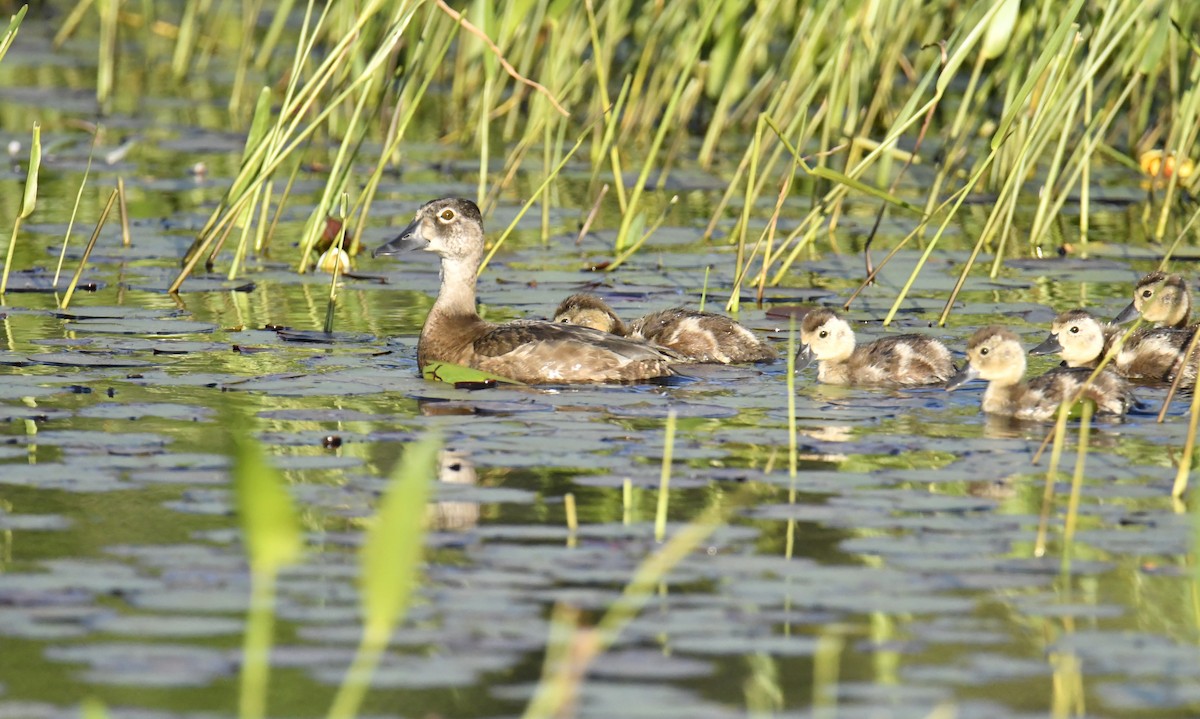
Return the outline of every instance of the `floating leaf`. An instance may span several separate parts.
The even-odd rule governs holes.
[[[486,384],[490,382],[500,382],[514,384],[524,384],[522,383],[499,375],[468,367],[444,362],[433,362],[426,365],[422,370],[422,374],[425,379],[434,380],[453,384],[464,383],[477,383]]]

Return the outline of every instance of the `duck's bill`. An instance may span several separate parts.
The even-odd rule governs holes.
[[[969,381],[977,379],[979,375],[978,370],[968,363],[946,382],[945,387],[946,391],[950,391],[955,389]]]
[[[1139,313],[1134,303],[1129,303],[1116,317],[1113,321],[1114,324],[1121,324],[1135,319]]]
[[[1042,342],[1028,351],[1029,355],[1043,355],[1061,352],[1063,348],[1059,341],[1058,336],[1052,333]]]
[[[811,365],[816,360],[815,355],[810,345],[802,343],[795,357],[794,368],[797,372]]]
[[[397,255],[412,251],[426,248],[430,243],[422,237],[420,230],[420,220],[414,220],[396,237],[377,248],[373,252],[373,257]]]

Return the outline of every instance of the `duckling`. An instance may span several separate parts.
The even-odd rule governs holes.
[[[974,332],[967,345],[967,365],[945,384],[948,392],[973,379],[980,378],[990,381],[982,399],[982,410],[987,413],[1009,416],[1019,420],[1043,421],[1054,418],[1061,403],[1079,398],[1093,399],[1098,414],[1121,416],[1133,405],[1133,397],[1127,382],[1117,374],[1106,369],[1089,386],[1083,387],[1092,370],[1084,368],[1056,368],[1028,382],[1023,381],[1026,368],[1025,353],[1016,334],[999,326],[989,326]]]
[[[444,198],[425,203],[400,235],[375,250],[374,256],[391,255],[418,249],[436,253],[441,257],[441,288],[423,326],[418,343],[418,365],[424,367],[435,360],[468,366],[527,383],[558,383],[636,381],[673,375],[672,364],[683,360],[669,351],[643,342],[618,337],[589,328],[542,321],[515,321],[499,325],[483,321],[476,312],[475,299],[476,277],[484,251],[484,232],[480,210],[470,199]]]
[[[1165,382],[1173,380],[1177,372],[1184,371],[1182,381],[1186,386],[1195,385],[1199,353],[1185,363],[1184,358],[1195,330],[1166,327],[1145,327],[1137,330],[1127,338],[1109,366],[1125,378]],[[1102,323],[1082,308],[1061,313],[1053,322],[1050,335],[1040,344],[1028,351],[1030,355],[1060,353],[1068,367],[1080,367],[1093,368],[1124,333],[1118,326]]]
[[[726,316],[679,307],[649,314],[627,324],[623,323],[607,303],[595,295],[583,293],[569,296],[555,310],[554,322],[589,327],[621,336],[645,341],[670,349],[693,362],[722,364],[772,361],[777,358],[776,350],[749,330]]]
[[[1115,318],[1114,323],[1120,324],[1133,319],[1139,314],[1147,321],[1161,327],[1183,328],[1188,325],[1191,311],[1190,291],[1185,280],[1178,275],[1157,271],[1146,275],[1136,285],[1132,302]]]
[[[796,369],[800,369],[818,361],[818,380],[824,383],[846,385],[888,385],[917,386],[943,383],[956,373],[950,352],[939,340],[919,334],[908,334],[883,337],[865,345],[857,346],[853,330],[847,322],[828,309],[815,309],[806,315],[801,324],[801,346],[797,354]]]

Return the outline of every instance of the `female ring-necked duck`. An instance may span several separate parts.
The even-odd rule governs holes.
[[[1144,327],[1136,330],[1128,337],[1109,365],[1119,374],[1130,379],[1170,382],[1182,368],[1184,374],[1182,381],[1186,386],[1195,384],[1199,351],[1185,364],[1184,357],[1192,338],[1193,330],[1168,327]],[[1061,313],[1052,324],[1050,335],[1040,344],[1028,351],[1032,355],[1059,353],[1068,367],[1094,368],[1124,333],[1122,329],[1114,325],[1103,323],[1082,308]]]
[[[969,340],[967,348],[967,365],[945,385],[947,390],[952,390],[973,379],[982,378],[989,382],[982,399],[982,410],[987,413],[1010,416],[1020,420],[1044,421],[1055,417],[1061,403],[1085,397],[1095,402],[1097,414],[1124,415],[1134,402],[1127,382],[1117,374],[1106,369],[1089,385],[1084,386],[1092,371],[1085,368],[1056,368],[1028,382],[1023,380],[1026,369],[1025,352],[1016,334],[1002,327],[990,326],[976,331]]]
[[[457,198],[444,198],[425,203],[402,233],[376,250],[374,255],[392,255],[418,249],[436,253],[441,257],[442,286],[423,326],[418,343],[418,363],[421,368],[436,360],[472,367],[528,383],[556,383],[634,381],[672,375],[671,363],[682,361],[667,350],[588,328],[542,321],[516,321],[498,325],[481,320],[475,306],[476,278],[484,250],[484,233],[481,214],[474,202]]]
[[[1183,328],[1189,325],[1191,310],[1190,292],[1185,280],[1178,275],[1157,271],[1146,275],[1136,284],[1132,302],[1115,318],[1114,323],[1120,324],[1133,319],[1140,314],[1147,321],[1161,327]]]
[[[798,370],[816,361],[818,365],[818,380],[824,383],[846,385],[890,385],[917,386],[943,383],[956,373],[950,352],[943,343],[931,337],[918,334],[907,334],[884,337],[864,345],[857,345],[854,332],[848,323],[826,308],[807,312],[801,324],[801,346],[797,354],[796,366]]]
[[[659,346],[666,347],[693,362],[726,364],[770,361],[776,359],[777,354],[774,348],[749,330],[730,318],[722,315],[679,307],[652,313],[626,324],[616,314],[609,305],[596,295],[583,293],[569,296],[555,309],[554,322],[584,326],[625,337],[648,341]]]

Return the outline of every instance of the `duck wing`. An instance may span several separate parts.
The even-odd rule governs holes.
[[[578,325],[529,320],[511,322],[496,326],[475,339],[472,346],[476,367],[528,383],[632,381],[672,375],[671,365],[685,360],[669,350]]]

